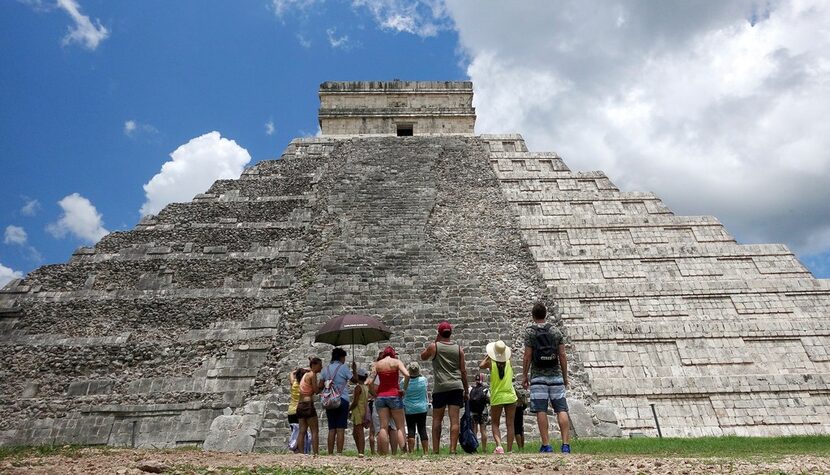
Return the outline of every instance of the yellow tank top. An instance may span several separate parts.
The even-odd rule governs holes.
[[[292,383],[290,394],[290,399],[287,414],[292,415],[296,414],[298,405],[300,398],[299,382],[296,381]]]
[[[512,367],[509,361],[505,362],[504,375],[503,379],[499,377],[498,363],[491,360],[490,377],[490,401],[491,406],[507,404],[511,404],[517,402],[517,397],[512,383],[513,373]]]

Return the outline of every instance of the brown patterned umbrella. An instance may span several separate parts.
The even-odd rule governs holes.
[[[375,318],[367,315],[348,314],[333,318],[320,327],[315,336],[315,343],[327,343],[335,346],[352,345],[365,345],[376,342],[388,340],[392,332],[381,322]]]

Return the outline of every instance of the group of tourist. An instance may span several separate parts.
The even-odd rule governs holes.
[[[512,451],[514,442],[523,450],[524,444],[524,412],[526,408],[536,414],[541,440],[540,452],[553,452],[549,439],[547,411],[550,405],[555,413],[562,437],[561,451],[569,454],[569,424],[566,391],[568,384],[567,360],[561,332],[546,320],[547,308],[539,302],[532,309],[532,322],[525,331],[521,381],[516,380],[511,362],[511,348],[501,340],[487,344],[486,354],[479,364],[480,370],[490,370],[489,385],[485,383],[483,373],[478,375],[472,392],[469,388],[464,351],[452,338],[452,326],[446,321],[439,324],[436,337],[421,353],[420,360],[432,362],[432,453],[439,453],[444,417],[449,419],[449,451],[456,454],[459,436],[461,408],[469,401],[475,428],[480,432],[483,451],[487,450],[486,423],[490,422],[496,455]],[[320,358],[310,358],[308,368],[298,368],[290,374],[291,396],[288,411],[288,421],[295,429],[290,448],[299,453],[319,453],[318,413],[315,407],[315,395],[319,394],[328,422],[327,453],[342,453],[349,420],[358,454],[364,454],[367,428],[371,453],[416,452],[416,431],[422,452],[428,454],[430,434],[426,432],[426,418],[430,406],[427,381],[418,362],[402,363],[393,347],[387,346],[378,356],[370,371],[346,363],[346,350],[333,348],[330,363],[324,368]],[[506,431],[506,445],[502,439],[502,414]],[[355,385],[350,395],[349,382]]]

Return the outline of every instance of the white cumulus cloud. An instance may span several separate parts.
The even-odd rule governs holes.
[[[24,205],[21,207],[20,212],[22,215],[31,217],[36,215],[39,210],[41,206],[38,200],[34,199],[29,200],[27,199]]]
[[[141,215],[155,214],[168,204],[174,202],[183,202],[191,200],[196,194],[204,192],[215,180],[238,178],[247,163],[251,161],[251,156],[245,148],[239,146],[235,141],[221,137],[220,132],[214,131],[190,140],[170,154],[171,159],[163,164],[159,173],[143,186],[147,198],[140,210]]]
[[[328,28],[326,32],[329,43],[332,48],[339,49],[350,49],[352,45],[348,35],[337,36],[336,32],[336,28]]]
[[[23,276],[21,272],[17,271],[5,266],[0,262],[0,288],[2,288],[12,280],[22,278]]]
[[[141,134],[148,135],[155,134],[159,131],[153,126],[149,124],[140,123],[135,120],[131,119],[124,122],[123,130],[124,134],[129,137],[133,138]]]
[[[60,200],[58,204],[64,212],[56,222],[47,225],[47,231],[56,238],[62,238],[68,234],[80,239],[94,244],[109,232],[103,226],[102,217],[93,204],[86,198],[77,193],[73,193]]]
[[[4,234],[4,244],[25,245],[27,242],[27,234],[24,228],[14,225],[10,225],[6,227]]]
[[[275,131],[275,125],[273,121],[274,120],[269,120],[269,121],[265,123],[265,131],[266,135],[273,135]]]
[[[522,132],[532,150],[556,150],[573,170],[603,170],[622,189],[655,191],[679,214],[715,214],[743,242],[785,242],[802,254],[830,250],[830,122],[825,119],[830,102],[830,2],[808,0],[785,2],[711,2],[706,4],[639,1],[609,1],[600,6],[580,1],[549,2],[545,0],[518,2],[448,0],[447,5],[469,63],[467,71],[474,84],[479,133]]]
[[[80,10],[80,6],[76,0],[57,0],[57,6],[68,14],[75,24],[69,28],[69,31],[63,39],[63,44],[66,45],[73,43],[78,43],[91,50],[96,49],[101,42],[109,36],[109,31],[96,19],[94,23],[88,16],[82,14]]]
[[[408,33],[422,37],[430,37],[435,36],[441,31],[451,28],[452,24],[449,18],[443,0],[418,0],[414,1],[396,0],[352,0],[352,6],[356,9],[364,8],[368,10],[379,27],[383,30]]]

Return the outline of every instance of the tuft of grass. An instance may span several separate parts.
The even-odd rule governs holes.
[[[304,467],[292,468],[270,467],[257,466],[253,471],[249,468],[237,467],[229,467],[213,468],[197,467],[190,465],[181,465],[176,467],[171,471],[167,473],[181,474],[215,475],[219,474],[226,475],[370,475],[376,473],[371,470],[364,470],[360,471],[348,469],[340,468],[336,470],[331,469]]]
[[[61,446],[53,445],[42,445],[40,446],[22,446],[0,447],[0,460],[12,458],[39,457],[45,457],[55,455],[61,455],[74,458],[80,456],[80,450],[85,446],[73,445],[65,445]]]

